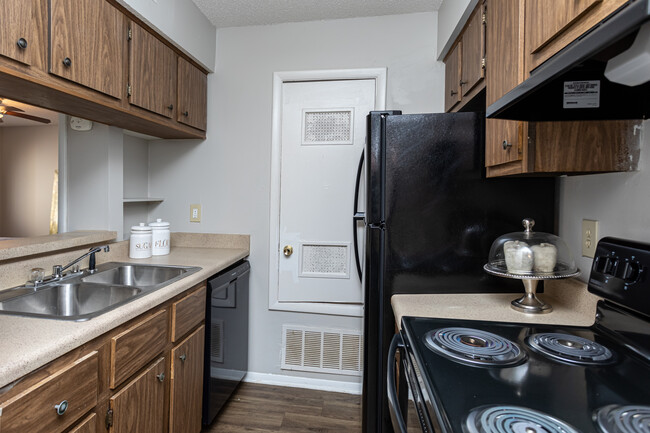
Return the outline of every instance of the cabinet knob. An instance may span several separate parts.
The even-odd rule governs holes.
[[[17,46],[21,49],[26,49],[28,45],[28,44],[25,38],[19,38],[17,42]]]
[[[60,416],[62,416],[66,411],[68,407],[68,403],[67,400],[63,400],[62,402],[54,406],[55,409],[57,414]]]
[[[187,111],[185,111],[181,114],[183,114],[183,116],[187,117],[189,116],[189,112]]]
[[[462,86],[468,83],[466,82],[468,81],[463,81],[462,78],[459,82],[460,85]]]
[[[165,377],[165,374],[163,373],[159,373],[161,374],[156,375],[156,378],[161,382],[163,382]]]
[[[179,359],[183,362],[185,362],[187,357],[186,356],[185,354],[181,355],[180,354]]]
[[[173,104],[171,104],[167,107],[169,110],[173,110],[174,107]]]
[[[453,96],[457,94],[459,92],[452,90],[450,92],[451,97],[452,96]]]
[[[512,147],[512,143],[508,142],[507,140],[503,140],[502,145],[503,150],[507,150],[508,148]]]
[[[70,67],[72,62],[71,63],[71,59],[69,57],[65,57],[67,58],[64,58],[63,63],[65,67]]]

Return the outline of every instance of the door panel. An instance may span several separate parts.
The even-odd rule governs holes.
[[[172,350],[171,370],[172,374],[171,380],[170,421],[170,433],[199,433],[201,429],[201,417],[203,390],[203,372],[205,327],[203,325]]]
[[[26,64],[31,65],[37,60],[38,53],[41,47],[39,37],[40,33],[38,27],[39,23],[36,19],[40,12],[40,8],[36,1],[38,0],[2,0],[0,3],[0,17],[3,17],[3,25],[0,26],[0,55],[5,56]]]
[[[279,301],[295,302],[362,303],[361,283],[356,275],[353,242],[354,227],[350,222],[353,211],[355,183],[360,156],[364,146],[367,113],[375,107],[375,80],[347,80],[339,81],[297,82],[283,84],[281,167],[279,271]]]
[[[123,25],[124,16],[114,7],[104,0],[88,0],[81,2],[77,0],[51,0],[51,30],[50,39],[51,61],[50,72],[61,77],[117,98],[122,95],[124,89],[122,67],[125,61],[123,40],[125,40]]]
[[[482,7],[475,10],[463,33],[462,42],[461,75],[460,84],[463,98],[468,94],[484,79],[484,70],[482,63],[485,53],[485,27],[483,23],[483,9]]]

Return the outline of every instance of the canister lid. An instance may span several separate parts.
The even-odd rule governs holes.
[[[146,223],[138,223],[140,224],[136,226],[132,226],[131,229],[132,232],[145,233],[150,233],[152,229],[152,228],[146,225],[144,224]]]
[[[159,218],[154,222],[149,223],[149,226],[153,228],[169,228],[170,224],[171,223],[167,222],[161,221],[163,220]]]

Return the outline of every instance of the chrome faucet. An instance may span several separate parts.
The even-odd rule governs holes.
[[[58,279],[62,277],[64,271],[74,265],[88,256],[90,256],[89,261],[89,265],[88,270],[92,275],[96,270],[96,264],[95,253],[102,252],[100,251],[108,252],[110,249],[108,245],[91,248],[88,252],[64,266],[58,265],[53,265],[52,279]]]

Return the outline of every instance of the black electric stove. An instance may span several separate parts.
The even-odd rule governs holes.
[[[650,433],[650,281],[647,274],[650,268],[650,245],[605,237],[599,244],[589,280],[589,290],[605,299],[599,302],[594,324],[589,327],[526,324],[524,314],[521,323],[513,323],[404,317],[402,321],[403,360],[404,374],[415,401],[421,430],[448,433],[576,433]],[[388,384],[395,431],[406,430],[406,423],[397,421],[395,399]]]

